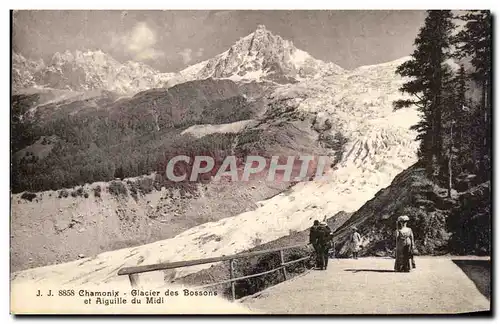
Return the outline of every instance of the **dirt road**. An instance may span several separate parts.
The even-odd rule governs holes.
[[[490,310],[490,302],[478,289],[475,284],[456,264],[451,257],[416,257],[417,268],[410,273],[393,273],[393,259],[385,258],[335,259],[331,260],[327,271],[312,270],[308,273],[265,290],[255,295],[244,298],[241,302],[252,310],[274,314],[411,314],[460,313]]]

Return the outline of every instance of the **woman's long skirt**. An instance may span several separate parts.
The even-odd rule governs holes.
[[[410,246],[398,246],[396,250],[396,254],[395,269],[393,269],[397,272],[409,272],[411,268],[411,255]]]

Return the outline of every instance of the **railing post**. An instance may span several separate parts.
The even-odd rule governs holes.
[[[333,258],[337,258],[336,257],[335,242],[334,243],[333,241]]]
[[[290,246],[259,251],[255,251],[246,253],[242,253],[226,256],[201,259],[185,261],[181,261],[166,263],[161,263],[129,267],[119,269],[117,274],[120,276],[127,275],[133,289],[141,287],[140,286],[139,274],[147,272],[164,270],[209,263],[230,261],[230,279],[218,283],[223,284],[231,283],[231,300],[236,301],[235,283],[239,280],[256,277],[256,275],[249,275],[237,278],[235,275],[235,268],[236,260],[242,258],[248,258],[270,253],[280,252],[281,265],[271,270],[257,274],[260,275],[277,272],[281,272],[286,281],[288,276],[286,266],[295,262],[291,261],[285,264],[284,257],[284,250],[294,248],[306,246],[304,244]]]
[[[230,279],[234,279],[235,276],[234,271],[234,263],[235,261],[236,260],[232,259],[230,261]],[[231,287],[232,297],[232,301],[235,301],[235,281],[231,281]]]
[[[285,263],[284,258],[284,254],[283,250],[278,251],[280,252],[281,267],[283,276],[284,277],[284,281],[288,280],[287,279],[287,273],[286,268],[284,264]]]
[[[129,278],[132,288],[137,288],[139,285],[139,280],[138,273],[133,273],[135,274],[129,274]]]

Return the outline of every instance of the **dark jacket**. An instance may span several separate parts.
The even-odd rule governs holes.
[[[315,245],[317,244],[318,238],[319,225],[313,225],[310,229],[309,239],[309,243]]]
[[[313,225],[310,230],[309,240],[309,244],[310,243],[314,245],[326,246],[330,244],[332,237],[332,232],[329,226],[325,224],[321,224],[319,225]]]

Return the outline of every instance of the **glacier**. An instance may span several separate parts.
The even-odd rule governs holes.
[[[254,247],[258,243],[263,244],[287,235],[292,231],[302,231],[309,227],[313,220],[333,216],[339,211],[354,212],[370,199],[381,189],[389,185],[396,175],[416,162],[418,144],[415,140],[416,134],[408,128],[418,121],[419,117],[415,108],[408,108],[393,112],[392,101],[404,97],[398,90],[404,80],[395,74],[396,68],[404,59],[382,64],[363,67],[318,78],[309,78],[298,83],[281,85],[268,97],[269,103],[278,102],[289,105],[297,111],[315,115],[318,123],[330,122],[333,126],[330,132],[341,132],[348,140],[346,148],[338,165],[331,170],[327,181],[311,181],[297,183],[286,195],[280,194],[260,203],[257,209],[217,221],[196,226],[172,238],[145,245],[102,253],[96,256],[71,262],[26,270],[13,273],[11,282],[13,290],[28,283],[70,285],[125,283],[129,279],[125,276],[117,276],[117,271],[123,267],[185,260],[234,254]],[[192,267],[141,274],[141,280],[158,287],[169,281],[204,269],[211,265],[201,265]]]

